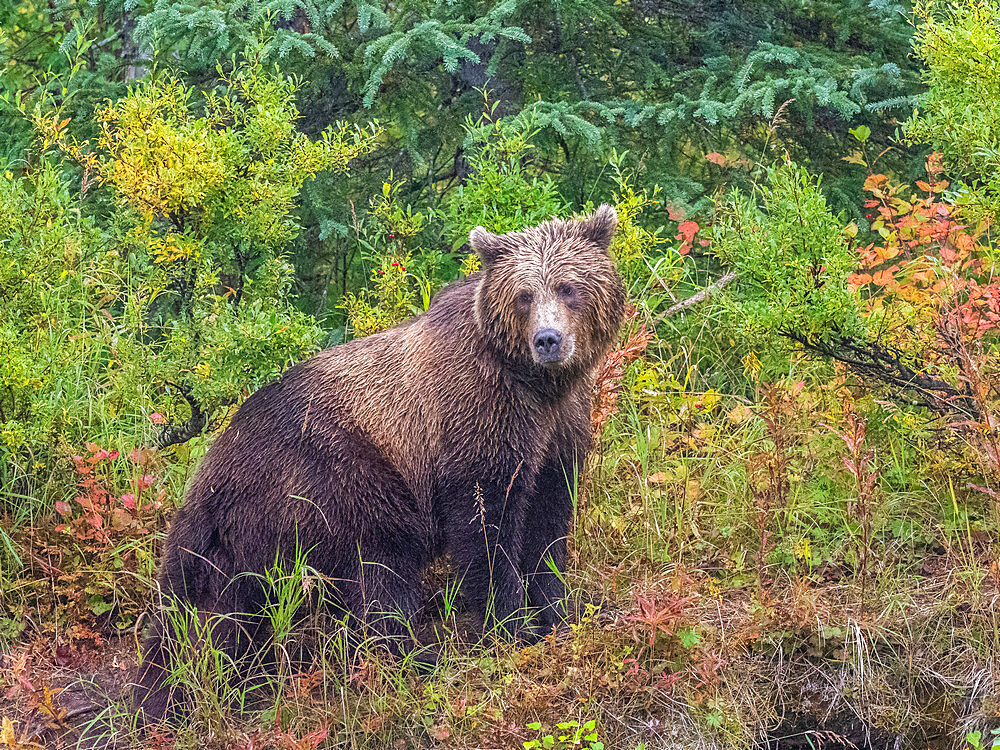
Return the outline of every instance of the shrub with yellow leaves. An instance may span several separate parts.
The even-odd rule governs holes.
[[[97,136],[81,142],[70,135],[62,105],[40,106],[28,113],[44,151],[40,167],[0,179],[0,353],[0,460],[30,486],[35,464],[50,475],[53,461],[73,447],[95,439],[126,449],[143,442],[178,443],[197,434],[230,404],[277,376],[287,365],[319,348],[322,332],[314,319],[295,308],[291,295],[293,271],[284,253],[300,229],[295,210],[303,183],[324,171],[344,172],[351,159],[372,149],[379,128],[332,127],[313,139],[296,130],[295,79],[264,68],[252,51],[234,63],[213,90],[197,91],[164,72],[142,80],[123,97],[96,108]],[[167,425],[155,436],[148,414],[166,414]],[[76,168],[82,169],[79,198],[70,192]]]

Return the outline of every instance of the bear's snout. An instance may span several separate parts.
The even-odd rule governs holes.
[[[539,331],[535,334],[534,341],[534,346],[539,362],[544,364],[559,361],[561,357],[562,334],[558,331],[552,328],[547,328]]]
[[[567,307],[551,294],[536,303],[533,310],[531,325],[527,329],[527,342],[533,359],[537,364],[547,368],[555,368],[566,364],[573,356],[575,349],[575,339],[572,322]]]

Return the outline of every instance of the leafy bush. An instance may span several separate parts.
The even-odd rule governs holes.
[[[123,301],[116,271],[118,252],[104,248],[100,231],[92,219],[81,217],[68,190],[65,177],[52,162],[43,162],[39,168],[16,180],[9,171],[0,180],[0,374],[0,452],[12,480],[48,466],[48,458],[70,445],[82,445],[85,434],[106,431],[108,419],[116,419],[118,430],[130,431],[135,409],[150,404],[150,384],[135,375],[133,349],[120,335],[121,329],[108,310],[122,309]]]
[[[342,127],[325,131],[314,141],[296,131],[295,80],[263,71],[258,63],[246,60],[222,78],[222,90],[206,92],[203,115],[196,116],[191,102],[194,93],[172,77],[149,79],[122,100],[96,112],[101,131],[95,145],[57,141],[103,184],[110,185],[122,214],[112,230],[127,250],[130,268],[139,268],[130,290],[137,316],[148,322],[165,355],[158,368],[162,382],[172,382],[208,414],[273,378],[289,362],[315,349],[322,335],[314,323],[287,304],[294,271],[280,253],[299,230],[292,210],[302,183],[324,169],[343,171],[350,160],[371,147],[374,134]],[[39,129],[58,140],[53,114],[37,118]]]
[[[71,135],[61,107],[38,106],[31,114],[44,146],[56,145],[64,159],[50,155],[21,178],[8,171],[0,188],[0,241],[6,249],[0,277],[5,292],[0,299],[0,346],[5,351],[0,402],[0,433],[6,451],[22,474],[45,467],[47,460],[102,435],[132,445],[150,436],[150,414],[157,411],[187,423],[162,430],[158,440],[164,444],[189,439],[226,406],[277,376],[289,363],[317,349],[323,333],[312,319],[294,308],[290,296],[294,273],[282,252],[300,230],[293,211],[302,183],[324,170],[343,171],[350,160],[371,148],[378,131],[333,127],[312,141],[296,130],[295,81],[248,58],[236,63],[219,88],[200,95],[169,75],[146,79],[120,100],[97,109],[98,137],[82,143]],[[109,210],[83,218],[79,200],[69,194],[68,177],[74,163],[82,169],[80,193],[105,192]]]
[[[730,294],[738,326],[753,338],[782,335],[810,342],[821,342],[835,338],[864,336],[857,294],[845,283],[857,265],[857,256],[848,243],[842,224],[832,213],[820,188],[820,182],[809,175],[801,166],[786,160],[768,169],[766,182],[759,187],[759,195],[734,190],[721,204],[713,230],[713,248],[723,262],[738,273],[739,280]]]
[[[364,336],[386,329],[426,309],[440,282],[434,274],[444,259],[441,253],[419,247],[419,236],[424,226],[424,215],[400,204],[398,193],[403,183],[391,181],[384,182],[381,194],[371,199],[369,221],[357,227],[363,257],[371,266],[371,285],[345,295],[343,303],[350,327],[355,335]]]
[[[539,175],[530,162],[534,131],[530,118],[515,118],[511,121],[493,120],[484,117],[475,122],[470,119],[466,126],[465,147],[468,161],[469,179],[446,198],[442,210],[446,236],[455,250],[468,243],[469,232],[479,225],[495,234],[518,230],[567,213],[568,206],[558,192],[554,180],[544,172]]]
[[[1000,95],[1000,77],[995,73],[1000,62],[1000,34],[995,23],[1000,7],[995,0],[947,3],[929,0],[918,5],[917,12],[921,22],[917,27],[914,43],[915,53],[926,63],[924,78],[928,88],[920,100],[919,108],[905,125],[904,133],[911,142],[930,144],[943,153],[946,164],[970,183],[967,188],[957,192],[961,201],[972,204],[995,220],[1000,216],[1000,115],[994,105]]]

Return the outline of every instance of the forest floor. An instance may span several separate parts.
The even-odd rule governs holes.
[[[11,650],[3,659],[1,716],[13,721],[0,738],[0,748],[212,747],[227,748],[513,748],[531,747],[581,748],[723,748],[754,745],[771,748],[973,748],[963,738],[995,710],[996,666],[967,639],[993,618],[1000,591],[993,569],[974,591],[968,586],[968,555],[995,560],[985,542],[968,549],[944,550],[925,559],[899,597],[861,608],[858,590],[835,579],[776,577],[759,590],[719,589],[711,570],[675,570],[673,578],[662,578],[662,569],[644,581],[642,595],[615,595],[615,571],[602,570],[607,586],[589,591],[598,605],[576,600],[577,623],[533,646],[471,645],[461,628],[461,612],[450,613],[450,624],[437,614],[427,632],[444,633],[446,655],[438,673],[427,678],[378,659],[334,667],[319,662],[245,679],[258,696],[225,718],[208,701],[199,706],[196,721],[175,736],[138,734],[121,700],[137,663],[138,641],[136,634],[108,636],[86,629],[38,636]]]
[[[898,748],[976,750],[1000,746],[1000,505],[978,487],[967,456],[932,423],[906,421],[878,400],[852,397],[842,380],[821,372],[762,387],[755,399],[692,391],[639,362],[577,494],[566,579],[570,617],[564,627],[529,646],[472,637],[445,565],[429,576],[420,640],[437,642],[438,668],[428,676],[373,651],[351,661],[343,657],[343,628],[326,617],[319,601],[326,582],[306,565],[273,573],[281,598],[264,668],[226,663],[201,632],[176,678],[189,691],[188,712],[168,731],[140,731],[122,695],[134,672],[148,612],[159,540],[208,439],[159,454],[139,451],[124,457],[91,444],[61,481],[76,491],[18,524],[0,522],[0,749],[81,748],[240,750],[478,748],[571,750]]]

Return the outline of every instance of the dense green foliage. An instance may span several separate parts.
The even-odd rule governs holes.
[[[906,123],[905,132],[911,140],[930,144],[942,153],[948,165],[955,173],[969,182],[972,192],[960,198],[961,202],[977,206],[995,221],[1000,215],[1000,183],[997,176],[1000,163],[1000,115],[991,104],[1000,94],[1000,81],[995,72],[1000,61],[1000,44],[996,32],[996,20],[1000,7],[992,2],[928,4],[919,8],[922,19],[915,41],[916,52],[928,63],[925,78],[929,90],[921,101],[918,113]]]
[[[249,63],[235,69],[218,92],[209,92],[198,115],[190,109],[193,92],[173,77],[148,78],[118,101],[97,108],[97,137],[82,143],[67,134],[60,107],[34,116],[42,146],[56,146],[64,154],[46,153],[35,168],[3,180],[3,326],[2,433],[9,469],[19,473],[49,472],[60,447],[113,436],[132,446],[149,438],[150,414],[192,424],[182,435],[159,435],[160,443],[191,438],[225,407],[277,376],[289,363],[318,348],[322,332],[313,319],[289,304],[294,271],[282,254],[300,228],[292,211],[303,182],[326,170],[344,171],[349,160],[369,150],[378,133],[338,129],[313,140],[296,131],[295,83]],[[83,169],[79,196],[69,192],[65,170],[74,163]],[[105,190],[91,216],[82,216],[87,192]]]
[[[817,182],[801,167],[791,163],[781,163],[769,169],[759,196],[734,190],[722,205],[713,228],[716,238],[713,247],[723,262],[737,270],[741,278],[737,285],[741,292],[734,301],[737,325],[766,332],[792,332],[809,340],[819,340],[833,336],[863,336],[859,321],[857,296],[848,284],[848,277],[857,267],[857,255],[849,246],[842,232],[843,225],[831,212]]]
[[[463,156],[466,120],[484,111],[481,89],[488,88],[497,117],[530,112],[542,133],[537,146],[565,196],[579,205],[606,179],[598,155],[613,147],[633,153],[673,201],[696,203],[710,193],[720,175],[700,159],[707,152],[759,154],[767,139],[765,126],[785,102],[787,142],[798,160],[821,166],[829,184],[850,172],[837,162],[845,146],[846,125],[869,124],[883,143],[893,132],[893,116],[909,114],[917,74],[907,58],[910,33],[904,5],[856,0],[803,6],[792,2],[756,2],[735,6],[633,0],[619,3],[506,0],[487,2],[404,2],[385,7],[362,0],[177,2],[146,0],[139,3],[62,1],[53,6],[29,1],[3,12],[4,50],[11,62],[3,84],[11,97],[36,98],[46,89],[70,99],[75,112],[85,112],[104,96],[121,94],[123,85],[155,66],[167,66],[202,86],[247,45],[263,39],[262,57],[302,76],[307,83],[300,96],[304,129],[314,132],[337,120],[365,122],[374,117],[391,124],[389,138],[373,162],[407,180],[409,191],[434,204],[441,189],[451,187],[469,171]],[[349,225],[344,208],[316,196],[314,209],[324,237]],[[27,144],[28,132],[20,128],[0,151],[16,158]],[[381,176],[373,171],[355,194],[370,192]],[[50,78],[77,67],[73,82]],[[838,201],[847,201],[848,183],[839,184]]]

